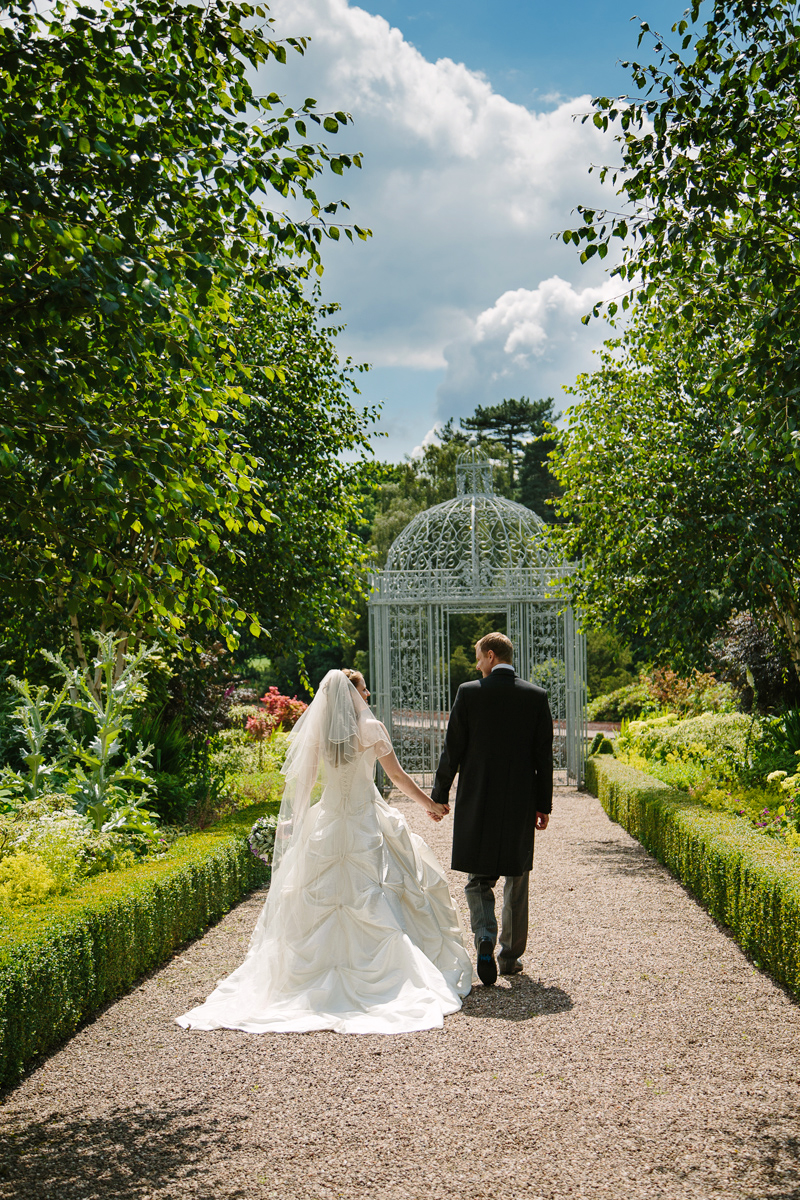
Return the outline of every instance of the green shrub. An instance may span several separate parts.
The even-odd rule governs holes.
[[[12,1085],[35,1057],[54,1048],[98,1008],[128,991],[142,975],[158,966],[189,939],[203,932],[247,892],[270,877],[268,870],[249,850],[246,838],[255,819],[276,808],[275,804],[244,810],[204,832],[181,838],[162,858],[86,881],[72,893],[21,912],[0,914],[0,1085]]]
[[[718,680],[713,673],[702,673],[696,669],[688,676],[682,676],[669,667],[662,666],[652,668],[641,677],[646,680],[650,693],[662,709],[676,712],[682,717],[696,716],[708,712],[730,712],[739,710],[735,691],[730,684]]]
[[[592,721],[617,721],[659,711],[659,704],[652,696],[646,683],[640,680],[617,689],[609,694],[598,697],[590,702],[587,709],[588,719]]]
[[[250,703],[248,704],[232,704],[228,710],[227,719],[227,724],[230,728],[241,732],[245,729],[248,719],[255,716],[263,715],[264,711],[264,706],[257,703]]]
[[[15,821],[16,829],[12,826],[13,850],[16,855],[25,850],[37,856],[53,875],[57,891],[61,892],[73,886],[78,878],[85,873],[84,866],[89,849],[95,838],[93,827],[89,818],[78,813],[73,809],[53,811],[46,810],[28,823]]]
[[[712,673],[705,674],[695,671],[688,677],[683,677],[669,667],[652,667],[640,673],[638,680],[594,699],[588,705],[589,720],[615,720],[634,719],[660,713],[667,709],[683,717],[694,716],[707,712],[731,712],[737,709],[736,693],[728,683],[718,681]]]
[[[132,728],[124,735],[127,752],[132,753],[139,742],[151,747],[152,768],[151,777],[156,796],[148,796],[148,806],[167,824],[180,826],[186,822],[189,811],[196,800],[196,790],[192,771],[193,743],[180,718],[165,719],[161,713],[154,715],[139,711],[134,714]]]
[[[62,892],[70,889],[83,877],[109,870],[117,870],[133,865],[138,858],[148,853],[163,851],[173,838],[167,838],[168,831],[160,830],[157,841],[146,839],[137,849],[131,830],[108,830],[97,832],[89,815],[78,813],[71,805],[72,798],[66,795],[48,794],[38,799],[21,804],[13,815],[8,814],[0,818],[0,858],[22,852],[31,853],[42,860],[55,879],[55,891]]]
[[[788,774],[793,774],[797,768],[796,752],[800,752],[800,710],[793,709],[784,713],[760,718],[758,724],[760,735],[755,742],[750,772],[750,781],[759,778],[763,779],[777,771],[783,770]]]
[[[714,917],[727,925],[740,946],[777,980],[800,997],[800,856],[773,839],[766,838],[745,819],[695,803],[662,782],[607,756],[594,756],[586,762],[586,787],[598,797],[607,813],[685,883]]]
[[[130,729],[135,706],[146,697],[146,676],[156,652],[155,647],[140,646],[134,653],[124,650],[128,638],[100,632],[91,635],[98,647],[91,668],[71,667],[59,653],[41,652],[63,677],[66,702],[89,725],[91,732],[79,738],[67,727],[65,734],[71,760],[69,790],[74,796],[75,807],[91,816],[98,832],[121,807],[128,810],[130,826],[143,833],[150,820],[134,814],[142,795],[134,799],[130,791],[149,787],[152,764],[150,758],[152,747],[138,743],[134,751],[122,754],[122,761],[117,761],[123,748],[123,734]]]
[[[705,782],[708,778],[706,770],[702,764],[684,759],[678,759],[674,761],[645,760],[632,762],[631,765],[636,766],[670,786],[687,792]],[[622,761],[626,760],[623,756]]]
[[[139,743],[150,746],[154,772],[164,772],[171,775],[184,775],[192,759],[192,737],[185,729],[182,721],[178,716],[167,720],[162,713],[152,714],[140,709],[134,712],[131,719],[131,728],[124,732],[124,745],[129,754],[134,753]]]
[[[253,772],[237,777],[233,780],[232,787],[239,804],[253,805],[279,801],[283,787],[284,781],[283,776],[273,770],[261,772]]]
[[[794,708],[787,711],[777,718],[773,738],[777,748],[790,760],[796,755],[800,753],[800,708]]]
[[[152,777],[157,798],[149,801],[151,807],[165,823],[179,826],[185,824],[189,812],[196,799],[196,794],[191,781],[185,774],[178,775],[163,771],[156,771]]]
[[[258,748],[253,740],[244,729],[224,729],[213,736],[210,749],[210,761],[213,771],[227,780],[233,775],[258,770]]]
[[[748,819],[754,827],[764,835],[780,839],[789,848],[800,848],[800,808],[791,792],[783,789],[777,780],[769,780],[755,788],[737,783],[718,783],[706,778],[689,792],[690,799],[707,807],[728,812]]]
[[[603,733],[598,731],[595,735],[590,747],[589,753],[592,755],[600,753],[605,754],[614,754],[614,743]]]
[[[728,757],[735,755],[740,761],[744,759],[752,742],[754,725],[752,716],[742,713],[724,713],[708,712],[697,716],[680,720],[669,714],[659,719],[632,723],[625,734],[634,738],[643,752],[663,757],[677,749],[705,746],[713,752]]]
[[[709,713],[682,720],[670,714],[654,719],[634,721],[622,729],[617,742],[618,757],[623,761],[628,757],[634,766],[642,765],[636,758],[646,760],[648,770],[676,786],[688,787],[697,783],[705,776],[720,780],[732,779],[741,773],[752,758],[754,747],[760,739],[760,730],[751,717],[741,713]]]
[[[630,647],[620,639],[618,635],[608,628],[596,628],[587,630],[586,639],[588,688],[591,696],[606,695],[634,682],[638,675],[634,662],[633,654]]]

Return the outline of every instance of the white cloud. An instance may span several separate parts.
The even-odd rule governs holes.
[[[562,385],[572,382],[578,373],[591,367],[592,354],[609,334],[607,324],[593,320],[585,327],[580,320],[599,302],[611,299],[620,289],[617,281],[605,280],[600,286],[577,289],[557,275],[545,280],[534,290],[522,288],[504,293],[475,319],[468,333],[446,347],[447,373],[437,392],[440,412],[450,415],[468,415],[478,404],[494,403],[504,395],[531,394],[535,397],[551,394],[560,399]]]
[[[341,0],[277,0],[271,5],[278,35],[309,34],[313,39],[303,60],[290,54],[290,67],[270,72],[268,83],[292,100],[314,95],[322,111],[343,108],[353,113],[356,124],[328,141],[337,148],[364,151],[364,168],[324,184],[325,199],[340,195],[351,204],[353,220],[374,230],[367,245],[344,242],[325,247],[324,293],[342,303],[346,352],[383,368],[447,369],[439,397],[439,415],[447,417],[457,400],[456,380],[466,395],[489,394],[503,373],[557,366],[557,348],[597,339],[585,333],[571,299],[602,283],[603,273],[595,263],[581,268],[576,251],[551,235],[575,222],[571,211],[579,202],[599,206],[601,189],[597,175],[588,175],[589,164],[608,160],[614,149],[611,139],[573,118],[590,108],[589,95],[562,102],[549,111],[533,112],[497,94],[483,76],[446,58],[432,64],[385,21]],[[414,446],[433,422],[433,395],[428,419],[407,447]],[[564,330],[575,316],[574,343]],[[499,358],[496,344],[506,331]]]
[[[421,443],[413,448],[410,455],[413,458],[421,457],[425,449],[429,446],[439,443],[443,423],[437,421],[432,428],[428,430],[422,439]]]

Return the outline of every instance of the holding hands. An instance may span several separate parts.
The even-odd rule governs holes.
[[[429,816],[433,821],[438,822],[442,820],[444,816],[450,812],[450,806],[448,802],[444,804],[435,802],[429,798],[425,809]]]
[[[430,818],[438,824],[450,811],[449,803],[442,804],[434,802],[414,781],[401,767],[393,751],[378,759],[385,773],[398,789],[425,809]]]

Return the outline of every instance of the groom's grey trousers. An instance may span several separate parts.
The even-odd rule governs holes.
[[[510,965],[523,955],[526,947],[528,930],[529,871],[521,875],[505,877],[504,886],[499,957],[503,962]],[[494,947],[497,941],[498,930],[493,890],[499,878],[470,873],[465,889],[476,948],[483,939],[488,938]]]

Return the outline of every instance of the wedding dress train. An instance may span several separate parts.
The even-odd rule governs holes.
[[[176,1019],[184,1028],[234,1028],[251,1032],[333,1030],[345,1033],[402,1033],[442,1026],[444,1016],[459,1009],[471,987],[472,969],[442,869],[423,840],[410,831],[402,814],[384,801],[373,782],[374,761],[392,750],[387,736],[342,672],[330,672],[301,722],[287,761],[287,786],[279,823],[272,883],[243,964],[221,983],[204,1004]],[[321,764],[325,787],[316,803],[311,793]]]

